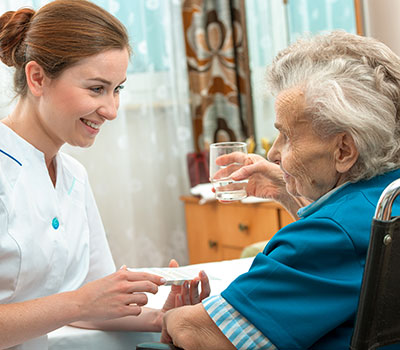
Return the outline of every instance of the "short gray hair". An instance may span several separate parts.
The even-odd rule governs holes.
[[[298,87],[302,89],[305,95],[306,107],[306,115],[311,118],[314,129],[322,138],[345,131],[352,136],[359,153],[359,158],[347,175],[350,181],[357,181],[361,179],[367,179],[400,167],[400,58],[382,43],[372,38],[364,37],[340,31],[300,39],[279,53],[267,70],[267,86],[274,95],[289,88]]]

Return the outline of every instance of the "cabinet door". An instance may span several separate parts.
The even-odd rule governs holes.
[[[218,225],[220,229],[220,239],[222,247],[234,247],[242,249],[248,245],[256,242],[270,239],[279,228],[279,220],[277,206],[267,206],[256,204],[232,204],[230,205],[220,205],[218,208]]]
[[[218,228],[216,222],[216,217],[217,203],[215,202],[200,205],[196,202],[186,202],[185,207],[187,234],[189,257],[190,264],[202,263],[204,262],[217,261],[222,259],[220,250],[220,246],[218,234]]]
[[[279,216],[280,228],[281,228],[295,221],[291,215],[283,208],[280,208],[279,211]]]
[[[221,246],[221,252],[222,260],[231,260],[240,258],[242,252],[242,248],[241,247],[237,247]]]

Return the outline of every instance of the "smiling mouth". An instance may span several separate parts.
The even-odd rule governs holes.
[[[96,130],[99,130],[101,125],[82,118],[79,119],[86,125]]]

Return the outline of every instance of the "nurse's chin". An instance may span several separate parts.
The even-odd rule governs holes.
[[[95,141],[95,137],[91,138],[90,139],[77,141],[67,142],[70,146],[78,147],[83,148],[87,148],[91,147],[94,143]]]

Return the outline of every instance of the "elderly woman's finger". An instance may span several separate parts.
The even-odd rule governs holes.
[[[231,153],[219,156],[216,160],[216,164],[220,166],[229,165],[227,164],[235,163],[239,163],[244,164],[245,161],[247,157],[247,154],[242,152],[233,152]]]
[[[176,294],[175,297],[175,308],[178,307],[182,306],[184,305],[182,297],[182,294]]]
[[[198,288],[200,280],[197,277],[190,282],[190,285],[189,292],[190,296],[191,304],[194,305],[200,302],[200,298]]]
[[[191,303],[190,299],[189,282],[187,281],[185,281],[183,286],[181,294],[183,305],[190,305]]]
[[[168,267],[172,268],[175,267],[179,267],[179,263],[174,259],[171,259],[169,263]]]
[[[201,286],[200,301],[201,301],[210,295],[211,290],[209,280],[207,274],[203,271],[201,271],[199,275],[200,277],[201,282]]]
[[[231,174],[231,178],[236,181],[247,179],[254,175],[259,173],[263,173],[267,171],[265,163],[258,162],[253,164],[243,166]]]
[[[232,173],[233,173],[237,171],[243,166],[242,164],[234,163],[232,164],[230,164],[227,166],[218,170],[213,176],[212,178],[215,179],[220,179],[227,178],[231,177]]]

